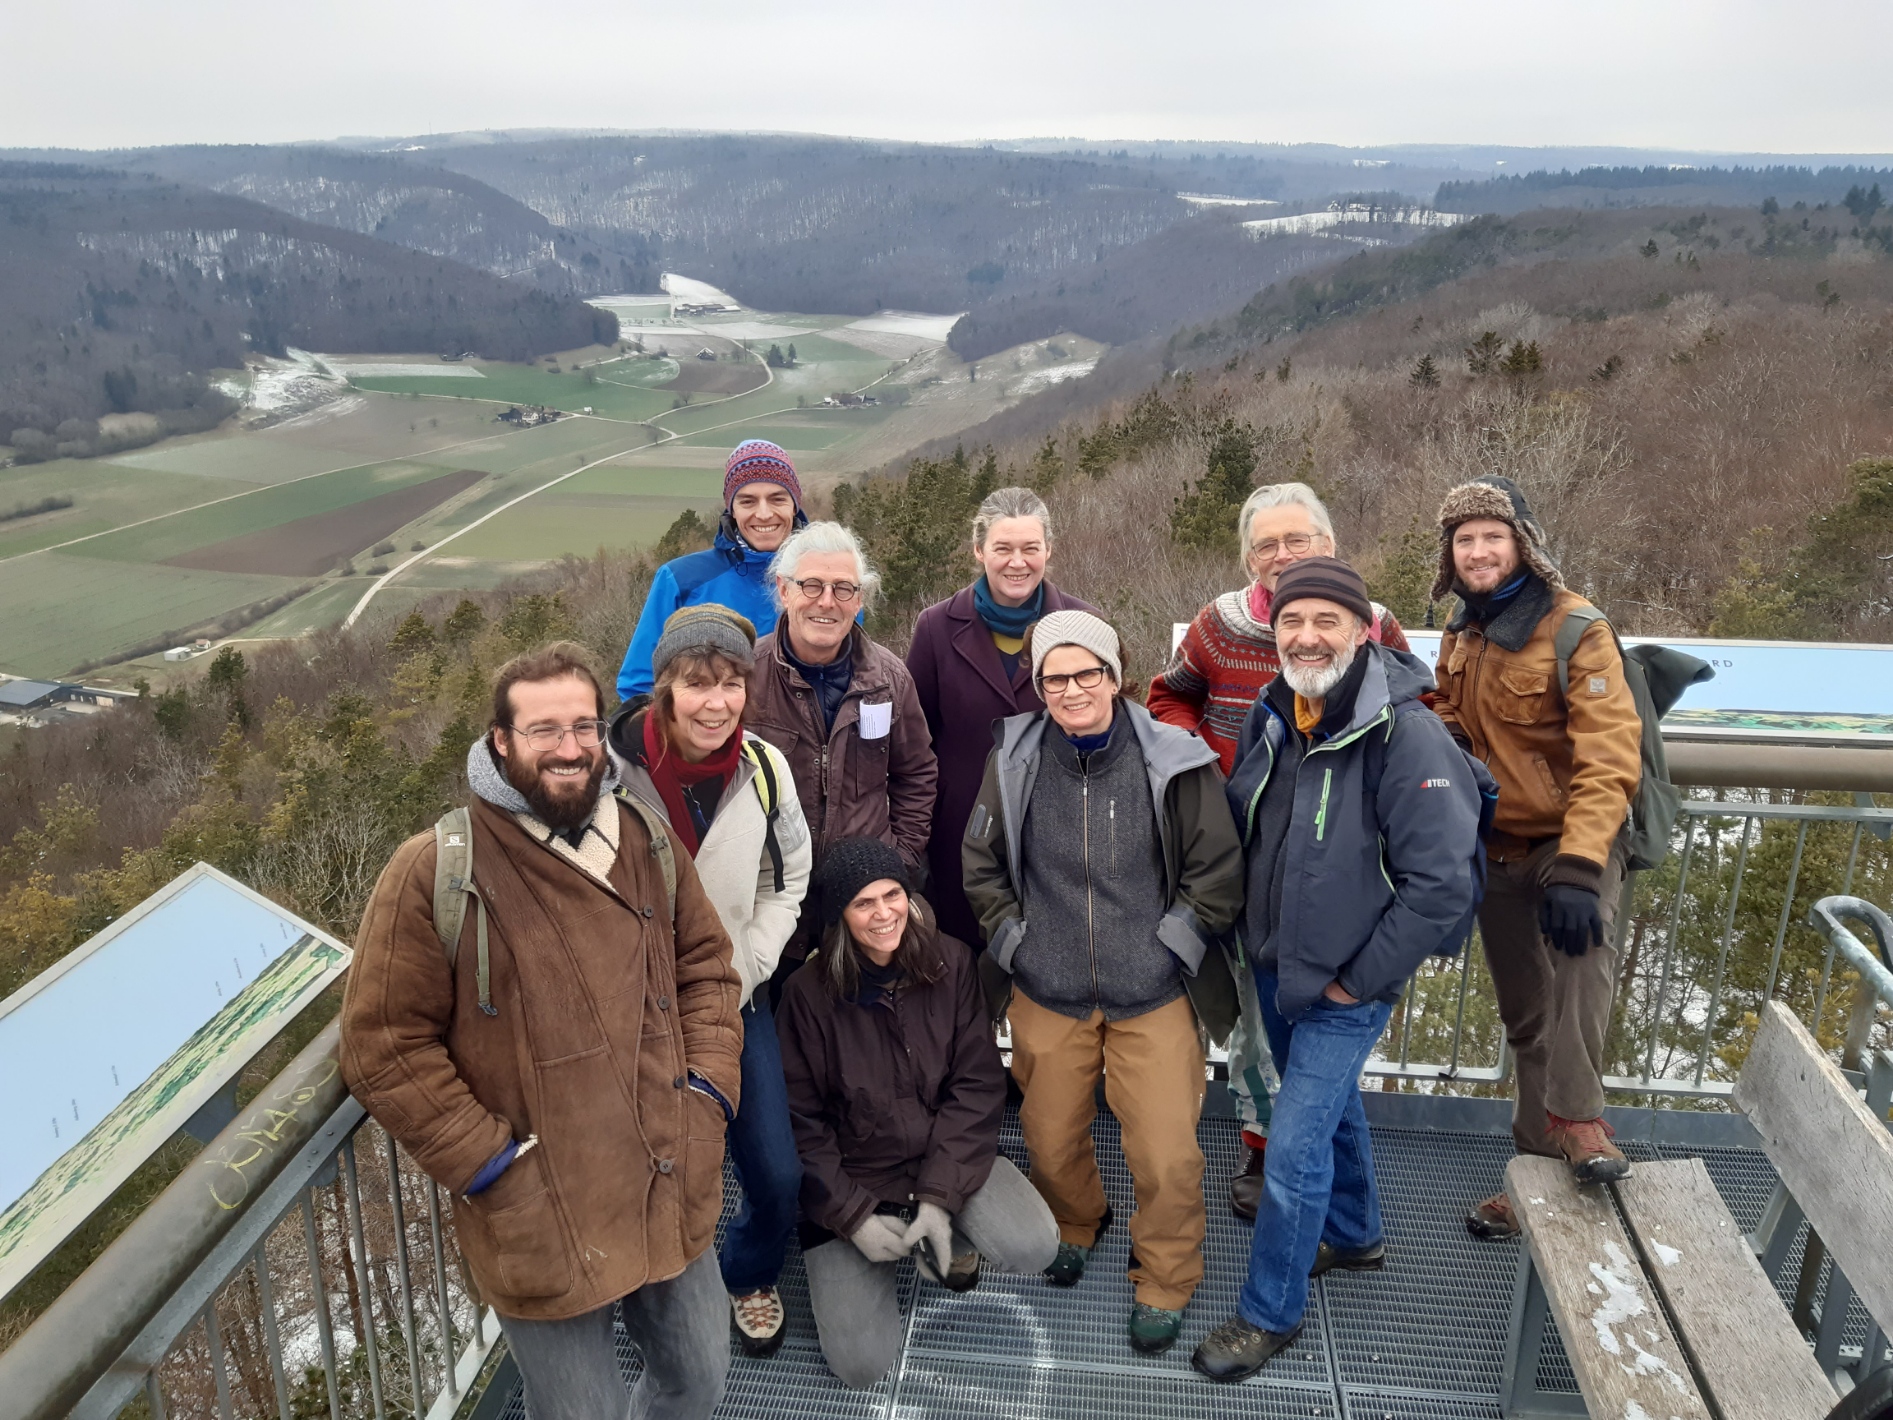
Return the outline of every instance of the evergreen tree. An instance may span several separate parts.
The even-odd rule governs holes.
[[[1504,346],[1502,338],[1494,332],[1489,330],[1482,333],[1474,343],[1465,350],[1469,373],[1478,376],[1489,374],[1500,359]]]
[[[1543,367],[1542,353],[1535,341],[1529,342],[1515,340],[1499,367],[1504,374],[1515,377],[1533,375],[1541,372]]]
[[[1258,436],[1253,426],[1225,417],[1208,452],[1205,472],[1197,481],[1193,490],[1176,498],[1171,515],[1171,530],[1178,543],[1207,550],[1225,550],[1233,544],[1239,509],[1252,490],[1258,455]]]
[[[1434,362],[1430,354],[1423,354],[1410,372],[1409,383],[1416,388],[1431,389],[1439,387],[1441,380]]]

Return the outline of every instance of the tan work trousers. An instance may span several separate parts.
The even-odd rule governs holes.
[[[1511,862],[1490,862],[1488,884],[1479,913],[1482,941],[1507,1039],[1513,1055],[1516,1086],[1513,1132],[1517,1150],[1527,1154],[1563,1157],[1547,1138],[1548,1114],[1575,1120],[1600,1117],[1604,1106],[1604,1050],[1616,981],[1616,917],[1625,869],[1623,843],[1614,844],[1604,870],[1598,902],[1606,939],[1577,958],[1567,956],[1540,933],[1539,913],[1544,877],[1558,851],[1559,839],[1539,844],[1528,856]]]
[[[1099,1074],[1104,1078],[1106,1102],[1121,1126],[1123,1151],[1132,1176],[1137,1207],[1129,1228],[1136,1264],[1129,1273],[1139,1303],[1174,1310],[1184,1308],[1203,1277],[1206,1216],[1202,1187],[1205,1163],[1195,1135],[1204,1096],[1205,1058],[1187,996],[1130,1020],[1109,1021],[1097,1010],[1086,1019],[1074,1019],[1039,1006],[1015,988],[1011,1000],[1012,1070],[1024,1095],[1020,1116],[1034,1184],[1057,1220],[1062,1242],[1092,1246],[1107,1205],[1091,1136]]]

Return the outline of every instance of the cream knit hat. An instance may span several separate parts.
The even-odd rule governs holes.
[[[1075,645],[1091,651],[1108,667],[1114,681],[1121,685],[1123,680],[1120,642],[1116,632],[1102,619],[1090,613],[1078,610],[1061,610],[1050,613],[1034,624],[1031,633],[1032,672],[1035,683],[1039,677],[1043,661],[1050,651],[1064,645]]]

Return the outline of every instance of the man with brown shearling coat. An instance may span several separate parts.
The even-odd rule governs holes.
[[[1489,877],[1478,919],[1500,1011],[1516,1063],[1514,1142],[1521,1152],[1565,1159],[1580,1184],[1624,1178],[1630,1169],[1603,1119],[1603,1050],[1616,978],[1615,913],[1625,874],[1625,827],[1641,775],[1641,723],[1613,630],[1597,620],[1586,627],[1568,661],[1568,693],[1560,688],[1555,640],[1568,615],[1591,604],[1565,587],[1523,494],[1511,481],[1493,474],[1453,488],[1440,508],[1441,560],[1434,598],[1453,590],[1461,601],[1441,640],[1434,709],[1457,740],[1487,765],[1500,790],[1487,850]],[[1466,1221],[1477,1236],[1508,1236],[1518,1228],[1502,1192],[1476,1205]]]
[[[343,1008],[341,1066],[354,1095],[430,1176],[453,1195],[459,1241],[483,1296],[500,1314],[535,1420],[620,1420],[633,1411],[611,1348],[614,1310],[646,1357],[647,1416],[706,1417],[720,1398],[728,1362],[727,1305],[711,1245],[720,1207],[725,1122],[738,1103],[741,1031],[732,947],[686,853],[676,851],[674,913],[645,819],[613,796],[603,742],[603,696],[580,648],[561,643],[514,659],[499,672],[492,727],[469,752],[474,883],[486,907],[486,944],[477,947],[479,902],[471,902],[451,968],[434,924],[435,833],[418,834],[399,849],[375,888],[360,929]]]

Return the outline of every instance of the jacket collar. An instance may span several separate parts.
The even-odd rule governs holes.
[[[1009,704],[1017,706],[1017,693],[1021,684],[1029,684],[1031,670],[1022,656],[1018,674],[1009,681],[1005,675],[1003,664],[986,628],[977,615],[973,590],[970,586],[960,590],[947,602],[945,614],[954,624],[949,639],[954,651],[973,673],[983,680]],[[1051,610],[1053,591],[1047,584],[1046,609]]]
[[[884,666],[878,665],[872,654],[874,644],[858,622],[850,628],[848,650],[853,665],[848,694],[864,693],[890,685]],[[787,649],[788,632],[785,616],[770,637],[769,660],[777,672],[790,686],[810,687],[793,662]]]
[[[1540,577],[1533,574],[1507,607],[1481,629],[1484,638],[1510,652],[1520,652],[1529,641],[1537,626],[1553,608],[1557,592]],[[1456,634],[1474,624],[1469,607],[1461,600],[1456,613],[1446,629]]]

